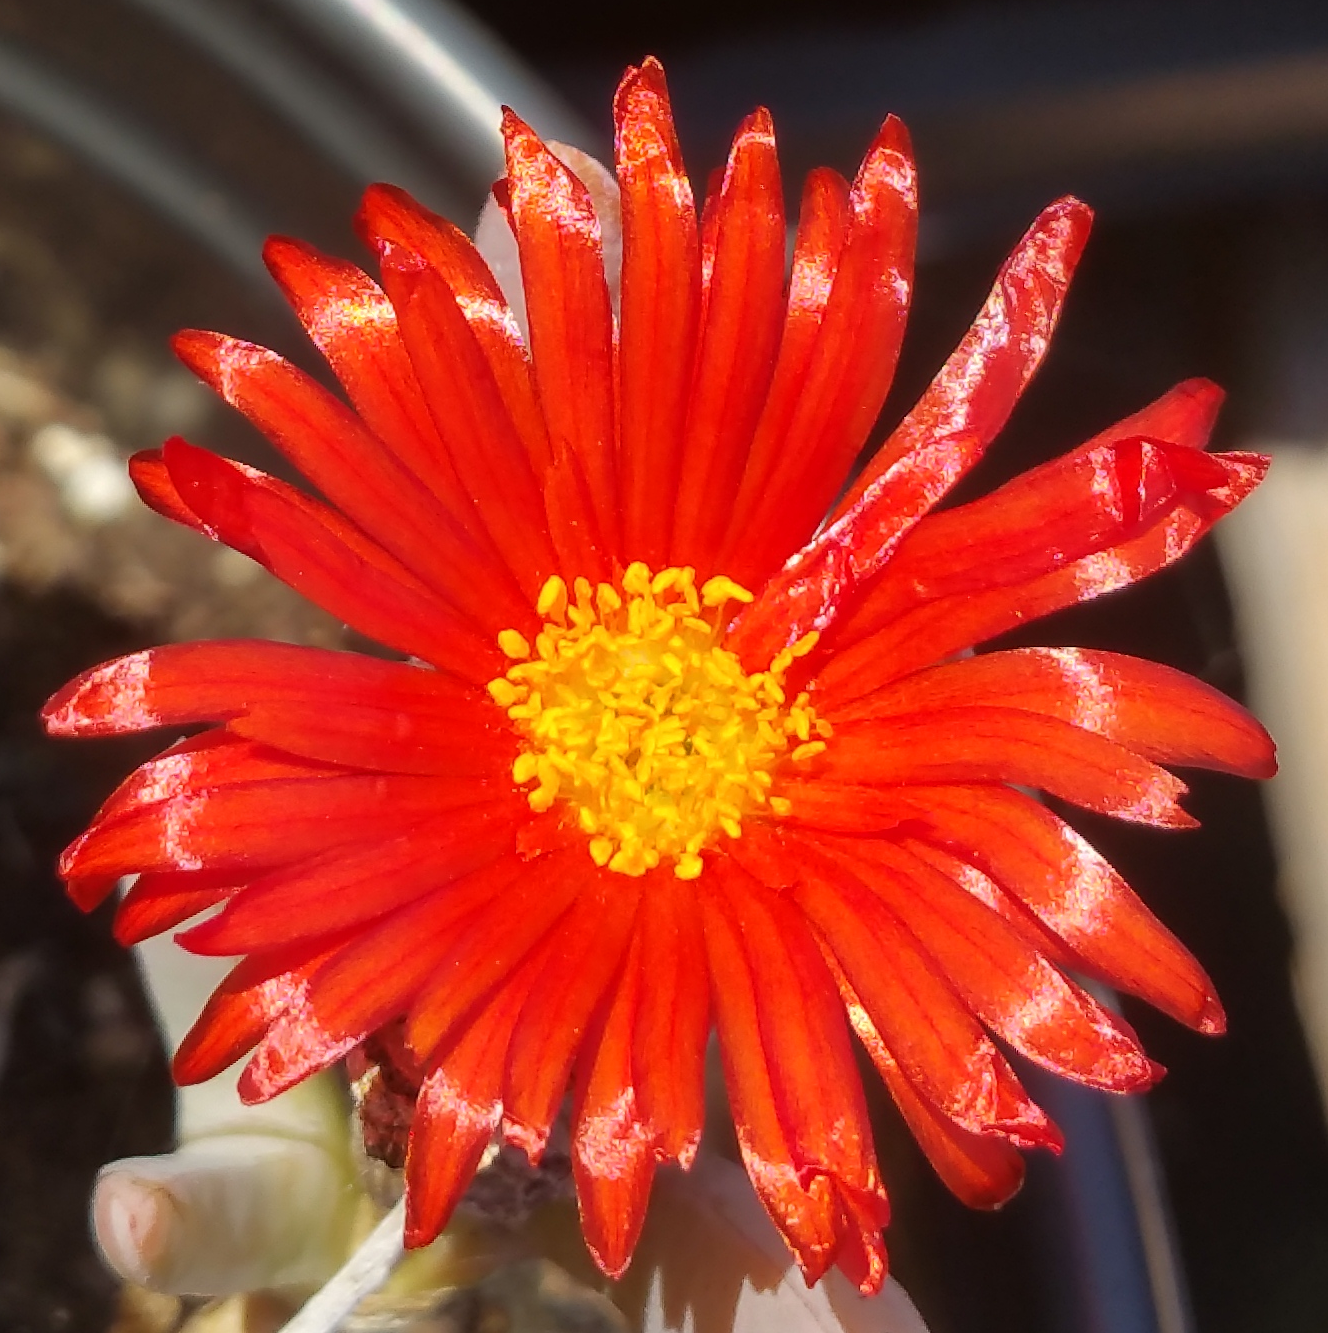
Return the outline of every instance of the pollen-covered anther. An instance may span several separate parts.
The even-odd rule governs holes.
[[[702,853],[718,836],[740,837],[743,816],[758,807],[776,810],[787,803],[769,794],[779,762],[802,763],[824,750],[832,731],[802,692],[789,701],[783,684],[793,663],[816,646],[814,631],[781,651],[764,671],[748,674],[721,641],[729,603],[752,601],[752,594],[727,577],[717,575],[698,587],[691,567],[670,567],[655,573],[639,562],[628,566],[617,586],[577,579],[570,590],[558,576],[548,579],[536,603],[544,622],[533,645],[513,629],[499,634],[499,647],[515,663],[487,688],[527,741],[513,768],[514,781],[525,786],[532,809],[543,812],[562,799],[571,806],[595,864],[634,876],[670,861],[678,878],[696,878],[704,869]]]

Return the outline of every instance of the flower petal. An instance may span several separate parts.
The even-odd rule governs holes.
[[[597,874],[585,875],[576,901],[551,934],[550,959],[514,1028],[504,1083],[504,1137],[519,1145],[533,1162],[539,1159],[566,1089],[576,1053],[606,989],[622,966],[642,890],[640,880],[619,884],[615,873],[596,868]]]
[[[403,1016],[440,962],[449,957],[460,934],[526,870],[524,864],[515,856],[506,856],[446,885],[429,890],[417,900],[398,907],[381,920],[359,929],[346,945],[327,958],[310,980],[309,1005],[329,1032],[369,1034]]]
[[[448,882],[456,880],[514,852],[514,826],[520,815],[519,796],[505,801],[493,801],[449,812],[441,818],[424,821],[407,833],[335,851],[262,875],[232,897],[223,911],[178,938],[189,951],[206,955],[231,956],[367,923]]]
[[[403,338],[422,391],[474,513],[479,516],[508,571],[532,604],[556,565],[537,477],[525,446],[509,414],[476,330],[482,327],[441,275],[418,255],[399,246],[386,245],[381,254],[383,280],[397,313]]]
[[[469,1008],[505,982],[539,946],[548,939],[559,921],[572,905],[593,867],[582,847],[563,852],[555,852],[532,862],[526,873],[473,919],[462,939],[455,939],[445,953],[440,951],[428,983],[418,992],[409,1012],[405,1034],[408,1048],[425,1064],[455,1030]]]
[[[782,349],[767,409],[759,423],[732,515],[719,565],[740,583],[755,586],[809,535],[824,514],[875,421],[894,373],[911,292],[917,220],[916,174],[907,133],[895,117],[885,121],[860,168],[849,197],[847,233],[837,258],[833,286],[802,364],[797,366],[796,401],[789,402],[782,374],[794,372],[795,348],[786,360]]]
[[[1276,770],[1273,743],[1265,730],[1240,706],[1196,679],[1165,666],[1117,654],[1080,649],[1028,648],[988,654],[920,671],[840,708],[824,705],[825,714],[833,720],[875,720],[958,706],[992,705],[1054,717],[1107,738],[1155,762],[1214,769],[1250,777],[1271,777]]]
[[[159,727],[226,722],[231,733],[313,760],[389,771],[428,774],[467,773],[498,778],[509,771],[516,741],[500,712],[483,694],[436,672],[358,654],[252,640],[214,640],[145,650],[89,670],[63,687],[45,706],[42,717],[50,734],[62,736],[115,736]]]
[[[625,559],[641,560],[656,569],[668,563],[669,528],[678,491],[684,431],[696,349],[701,294],[696,212],[691,188],[682,164],[662,69],[655,60],[647,60],[642,68],[628,70],[615,98],[615,156],[622,205],[623,255],[618,373],[620,449],[619,479]]]
[[[993,1134],[976,1134],[962,1128],[925,1098],[905,1076],[847,982],[841,979],[841,991],[853,1026],[883,1078],[908,1127],[944,1184],[968,1207],[993,1210],[1008,1201],[1021,1187],[1025,1172],[1023,1156],[1009,1141]]]
[[[577,457],[591,497],[598,530],[611,553],[620,552],[619,519],[616,488],[617,452],[613,384],[613,321],[604,271],[599,225],[589,192],[518,117],[507,110],[503,125],[512,218],[520,252],[536,383],[556,459],[566,452]]]
[[[172,1060],[172,1077],[178,1086],[202,1083],[224,1070],[256,1045],[267,1028],[292,1006],[303,1003],[311,973],[347,938],[343,935],[249,956],[237,964],[212,994],[194,1024],[182,1040]]]
[[[1067,1078],[1112,1091],[1137,1091],[1152,1085],[1163,1071],[1143,1054],[1129,1026],[1101,1006],[1028,945],[999,916],[947,878],[901,848],[883,839],[821,840],[821,845],[859,874],[937,962],[963,999],[996,1033],[1024,1055]]]
[[[988,297],[971,328],[922,397],[881,448],[833,512],[837,520],[865,500],[877,480],[901,458],[932,440],[972,435],[987,445],[994,439],[1045,356],[1072,277],[1088,237],[1093,212],[1082,202],[1069,196],[1050,205],[1038,216],[1005,262]]]
[[[114,924],[114,937],[126,948],[164,932],[222,901],[238,888],[237,876],[229,872],[201,871],[171,871],[137,876],[117,907]]]
[[[472,537],[480,537],[484,530],[471,506],[432,419],[401,338],[396,313],[385,293],[369,276],[349,262],[325,255],[303,241],[273,236],[264,246],[264,260],[312,341],[323,354],[365,424]]]
[[[405,1244],[412,1249],[429,1243],[442,1230],[472,1178],[497,1129],[503,1111],[500,1090],[504,1060],[516,1016],[533,986],[539,957],[530,960],[471,1013],[425,1079],[417,1098],[407,1151]]]
[[[674,1158],[688,1168],[699,1146],[704,1120],[705,1049],[711,1026],[711,999],[699,912],[689,883],[670,876],[671,882],[657,882],[642,897],[637,926],[649,968],[649,984],[643,987],[636,1012],[632,1052],[632,1080],[641,1110],[659,1135],[658,1150],[661,1158]],[[660,1050],[670,1052],[668,1061],[658,1060]]]
[[[863,1013],[916,1087],[957,1124],[976,1133],[999,1131],[1022,1145],[1056,1145],[1058,1133],[1024,1091],[1012,1069],[939,968],[899,919],[856,875],[828,857],[818,843],[791,837],[782,852],[796,868],[792,891],[800,909],[817,932],[835,968],[859,998]],[[733,849],[745,859],[750,855],[752,839],[745,835]]]
[[[572,1116],[572,1164],[584,1240],[602,1271],[616,1280],[629,1264],[644,1222],[656,1158],[654,1150],[657,1132],[642,1110],[633,1081],[633,1043],[641,997],[649,987],[645,973],[647,954],[639,928],[604,1008],[588,1032],[578,1066]]]
[[[907,821],[921,839],[945,848],[983,870],[1074,952],[1081,968],[1093,972],[1117,988],[1139,996],[1181,1022],[1207,1033],[1221,1032],[1226,1022],[1213,985],[1195,959],[1137,897],[1117,872],[1085,840],[1038,801],[1007,787],[965,787],[902,788],[896,795],[896,812],[901,822]]]
[[[172,345],[182,361],[231,405],[248,417],[343,514],[453,605],[467,609],[479,626],[497,632],[504,622],[494,623],[510,601],[521,607],[519,591],[492,564],[479,558],[475,543],[352,412],[309,377],[271,351],[234,338],[201,331],[186,331],[176,335]],[[491,586],[492,603],[477,595],[476,583]]]
[[[147,871],[203,869],[259,871],[334,847],[395,834],[429,814],[483,802],[493,791],[477,781],[351,773],[296,779],[244,782],[171,797],[93,826],[67,849],[60,860],[60,874],[72,881]]]
[[[858,1249],[864,1260],[860,1281],[865,1294],[879,1289],[885,1275],[885,1256],[878,1232],[889,1212],[876,1170],[868,1122],[841,1005],[832,978],[798,914],[732,862],[721,858],[710,869],[700,896],[721,1047],[740,1150],[759,1197],[793,1248],[808,1282],[815,1282],[844,1250]]]
[[[1170,828],[1195,827],[1196,821],[1176,803],[1188,789],[1177,777],[1117,743],[1053,717],[996,706],[957,706],[928,710],[871,722],[854,722],[837,729],[833,746],[806,764],[810,774],[838,785],[883,786],[912,783],[1008,783],[1033,787],[1093,811],[1126,820]]]
[[[356,219],[357,228],[370,249],[382,256],[388,248],[409,253],[442,278],[467,316],[474,337],[483,350],[507,415],[517,431],[536,477],[544,475],[554,461],[535,389],[524,339],[496,281],[469,238],[449,221],[428,210],[397,187],[379,184],[368,188]]]
[[[1020,477],[981,500],[924,518],[905,540],[861,603],[840,621],[822,645],[830,659],[820,671],[819,683],[832,694],[852,680],[850,698],[1052,611],[1128,585],[1180,558],[1213,524],[1252,491],[1267,470],[1267,460],[1251,454],[1204,454],[1185,444],[1129,436],[1086,446]]]
[[[757,423],[765,406],[780,338],[786,237],[782,190],[772,122],[763,108],[749,116],[738,130],[708,223],[713,231],[712,278],[706,289],[701,333],[682,454],[681,482],[674,516],[670,564],[696,566],[703,579],[714,571],[719,545],[724,538]]]
[[[465,615],[414,576],[408,569],[336,512],[274,478],[172,438],[159,455],[170,490],[167,495],[152,455],[139,455],[130,465],[135,479],[149,476],[138,464],[150,464],[152,489],[143,492],[145,501],[171,518],[182,507],[191,515],[189,526],[248,555],[292,588],[368,636],[478,683],[492,676],[502,659],[490,637],[483,635]]]

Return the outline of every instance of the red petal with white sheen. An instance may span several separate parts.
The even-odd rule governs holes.
[[[514,852],[514,827],[521,818],[521,798],[515,795],[510,799],[452,811],[398,836],[339,851],[266,874],[232,897],[224,911],[178,938],[193,953],[232,956],[368,922],[428,892]]]
[[[255,559],[283,582],[369,637],[478,683],[499,672],[502,659],[492,637],[479,631],[465,615],[334,510],[272,477],[172,438],[160,453],[171,489],[166,497],[158,485],[143,498],[161,512],[173,517],[175,506],[188,506],[193,527]]]
[[[553,460],[544,420],[534,388],[529,356],[517,323],[497,283],[468,236],[450,222],[428,210],[395,186],[376,184],[367,189],[356,222],[365,243],[381,257],[388,248],[409,253],[438,273],[457,299],[486,358],[501,395],[505,412],[519,435],[536,477],[545,475]]]
[[[680,155],[662,70],[651,60],[642,69],[629,69],[615,97],[615,155],[622,210],[623,246],[618,367],[620,451],[619,475],[625,559],[642,560],[656,570],[668,563],[669,530],[678,489],[683,438],[695,353],[701,299],[696,207]]]
[[[344,940],[345,936],[299,944],[293,947],[249,956],[236,965],[213,993],[172,1058],[172,1076],[177,1085],[184,1086],[209,1080],[254,1047],[266,1029],[293,1005],[303,1004],[310,975]]]
[[[254,640],[213,640],[144,650],[87,671],[57,692],[44,707],[43,718],[50,735],[103,737],[168,726],[227,722],[232,733],[326,763],[426,774],[470,773],[498,778],[509,771],[515,740],[504,718],[485,695],[436,672],[357,654]]]
[[[500,1122],[502,1107],[500,1092],[502,1072],[513,1023],[534,981],[534,959],[469,1015],[469,1021],[459,1029],[455,1042],[446,1050],[425,1079],[417,1098],[407,1151],[405,1244],[411,1249],[429,1243],[442,1229],[469,1183]]]
[[[1247,454],[1203,454],[1188,446],[1132,436],[1086,445],[1007,484],[982,500],[925,518],[909,535],[863,600],[838,623],[824,646],[834,653],[818,677],[823,687],[847,699],[1050,612],[1126,586],[1180,558],[1220,518],[1252,491],[1267,470],[1267,459]]]
[[[767,582],[755,602],[741,612],[726,637],[726,644],[752,671],[810,632],[824,633],[848,595],[883,567],[900,543],[968,469],[981,453],[981,440],[971,436],[932,440],[907,453],[879,477],[860,502],[796,554]]]
[[[1176,802],[1188,789],[1172,774],[1111,740],[1053,717],[994,706],[956,706],[869,722],[852,722],[837,729],[832,747],[806,764],[808,775],[838,785],[888,786],[901,784],[1006,783],[1037,788],[1084,808],[1125,820],[1169,828],[1194,827],[1195,821]]]
[[[507,110],[503,124],[512,219],[519,249],[537,388],[556,458],[563,448],[578,458],[591,496],[598,529],[611,552],[620,551],[613,374],[614,367],[613,322],[604,270],[599,225],[589,192],[518,117]]]
[[[803,189],[785,313],[775,366],[740,481],[741,492],[754,497],[769,481],[801,403],[803,386],[817,349],[819,335],[833,291],[836,273],[850,226],[850,186],[836,171],[820,167],[809,173]],[[718,186],[711,186],[703,219],[708,250],[712,250],[711,235],[718,227]],[[721,558],[721,563],[742,533],[729,532]]]
[[[470,1007],[505,981],[532,952],[538,948],[572,905],[595,869],[582,847],[566,852],[556,852],[533,862],[522,877],[475,918],[445,956],[439,957],[428,984],[418,993],[410,1009],[405,1032],[407,1045],[420,1061],[426,1064],[441,1044],[450,1038]]]
[[[179,358],[264,433],[337,508],[426,583],[473,617],[478,627],[495,633],[512,620],[503,613],[510,602],[523,607],[517,587],[506,581],[436,500],[384,447],[356,415],[305,374],[269,350],[218,334],[189,330],[176,336],[172,343]]]
[[[619,884],[616,873],[598,869],[593,878],[586,875],[576,902],[551,934],[549,960],[514,1028],[504,1085],[504,1133],[508,1141],[518,1143],[533,1161],[540,1157],[566,1089],[575,1056],[603,994],[623,963],[643,886],[638,879]]]
[[[873,1059],[907,1125],[941,1180],[966,1206],[981,1209],[998,1209],[1020,1189],[1026,1172],[1021,1152],[1007,1141],[993,1134],[974,1134],[958,1126],[920,1094],[903,1073],[860,1008],[854,1005],[851,991],[845,996],[855,1030]]]
[[[383,253],[383,279],[400,321],[401,333],[426,400],[474,511],[482,520],[500,557],[529,600],[533,602],[556,564],[537,478],[522,440],[506,410],[500,385],[494,378],[472,320],[442,276],[409,252],[388,246]]]
[[[431,813],[480,803],[495,794],[481,782],[393,775],[345,774],[299,779],[248,782],[176,796],[95,825],[71,845],[61,858],[60,871],[69,880],[102,878],[144,871],[204,869],[258,871],[339,846],[395,835]]]
[[[854,508],[878,479],[902,457],[931,440],[972,435],[988,445],[1004,425],[1021,394],[1041,364],[1058,321],[1068,287],[1087,240],[1093,212],[1079,200],[1066,197],[1044,209],[1004,263],[989,296],[970,329],[921,398],[888,439],[834,511],[836,520]]]
[[[138,875],[116,909],[114,932],[117,942],[127,947],[164,932],[222,901],[236,890],[236,876],[227,872],[183,871]]]
[[[658,1131],[660,1157],[677,1159],[685,1167],[690,1166],[700,1142],[704,1119],[705,1051],[712,1019],[705,949],[693,887],[671,875],[656,878],[649,892],[643,894],[637,918],[643,957],[649,961],[649,980],[638,999],[632,1053],[632,1079],[641,1111]],[[669,1051],[668,1061],[658,1059],[660,1051]]]
[[[917,221],[916,173],[907,133],[896,117],[887,118],[861,165],[849,196],[847,235],[837,260],[834,284],[801,375],[796,405],[773,436],[763,418],[731,518],[720,566],[741,583],[755,587],[795,547],[805,540],[827,509],[879,413],[894,372],[911,293]],[[771,394],[777,411],[785,405]]]
[[[821,843],[863,879],[935,959],[964,1000],[992,1030],[1027,1057],[1068,1078],[1112,1091],[1136,1091],[1150,1086],[1162,1072],[1144,1054],[1130,1028],[1067,979],[997,915],[950,880],[900,848],[882,840],[851,839]]]
[[[852,873],[833,862],[815,845],[800,838],[787,841],[786,856],[797,861],[796,901],[859,1000],[866,1016],[916,1086],[954,1121],[974,1132],[997,1130],[1025,1145],[1056,1143],[1058,1137],[1039,1108],[1027,1096],[1014,1073],[970,1009],[896,915]],[[746,854],[748,836],[738,845]]]
[[[326,255],[302,241],[273,236],[264,246],[264,259],[312,341],[324,355],[364,423],[474,538],[483,533],[483,526],[474,514],[433,422],[399,332],[396,314],[385,293],[369,276],[349,262]]]
[[[1190,953],[1147,908],[1114,869],[1084,839],[1040,803],[1012,789],[1003,787],[937,787],[900,790],[895,811],[925,840],[948,849],[981,868],[1077,954],[1083,969],[1093,972],[1117,988],[1139,996],[1181,1022],[1209,1034],[1223,1031],[1226,1022],[1212,983]]]
[[[878,1231],[888,1218],[888,1207],[877,1175],[868,1123],[841,1005],[834,982],[798,914],[731,862],[719,858],[706,872],[717,883],[701,886],[701,903],[720,1041],[740,1149],[761,1201],[794,1250],[808,1283],[816,1281],[836,1259],[842,1246],[865,1250],[871,1259],[860,1277],[866,1294],[878,1289],[885,1276],[885,1258]]]
[[[827,698],[823,711],[834,720],[876,720],[952,707],[990,705],[1051,716],[1105,737],[1157,763],[1208,768],[1249,777],[1268,778],[1277,770],[1272,738],[1244,709],[1199,680],[1162,665],[1118,654],[1080,649],[1027,648],[984,655],[920,671],[839,709]]]
[[[471,875],[434,890],[356,932],[352,940],[325,961],[311,978],[308,1001],[328,1031],[368,1034],[405,1015],[415,997],[439,965],[451,956],[459,936],[469,929],[470,923],[514,882],[527,868],[517,857],[500,858]]]
[[[786,230],[781,183],[772,122],[764,108],[749,116],[738,131],[708,222],[713,231],[712,279],[706,288],[700,344],[687,421],[680,486],[674,517],[670,564],[696,566],[702,581],[714,571],[719,545],[725,535],[755,429],[763,411],[774,368],[782,323]]]
[[[579,1063],[572,1111],[572,1164],[584,1240],[602,1271],[617,1279],[627,1267],[641,1231],[655,1168],[655,1129],[643,1113],[633,1081],[633,1037],[642,996],[653,983],[653,959],[649,979],[646,975],[646,952],[639,930],[620,974],[611,989],[605,1009],[587,1033]]]

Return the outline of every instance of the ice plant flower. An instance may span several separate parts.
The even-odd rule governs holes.
[[[811,1281],[836,1262],[867,1292],[882,1284],[887,1210],[851,1042],[856,1032],[943,1180],[969,1204],[996,1206],[1019,1186],[1022,1147],[1059,1145],[1058,1131],[1023,1089],[1001,1045],[1082,1084],[1127,1093],[1159,1076],[1128,1027],[1071,978],[1097,976],[1206,1033],[1224,1025],[1210,980],[1104,860],[1029,788],[1094,812],[1165,829],[1192,826],[1172,764],[1264,777],[1274,769],[1271,741],[1238,706],[1175,670],[1102,651],[1027,648],[965,653],[1026,620],[1124,586],[1176,560],[1260,481],[1266,459],[1204,450],[1221,391],[1191,380],[1072,451],[965,505],[936,508],[982,455],[1042,360],[1090,224],[1088,208],[1065,198],[1039,215],[1004,265],[972,330],[837,504],[890,385],[911,293],[916,218],[915,166],[900,122],[887,119],[851,185],[827,169],[807,179],[788,272],[782,194],[768,113],[748,117],[700,214],[684,173],[659,65],[627,72],[614,104],[622,254],[617,307],[603,266],[600,216],[584,183],[512,113],[505,117],[507,174],[495,189],[520,253],[525,326],[465,235],[392,188],[372,187],[357,218],[382,280],[289,239],[269,242],[267,261],[351,405],[270,351],[216,333],[181,333],[177,353],[305,474],[322,498],[176,439],[132,462],[133,478],[150,506],[248,555],[398,658],[244,641],[165,646],[94,668],[58,692],[44,712],[53,734],[93,736],[210,724],[134,772],[62,858],[73,900],[90,909],[128,872],[139,876],[116,915],[119,938],[133,942],[221,906],[180,938],[198,954],[243,955],[174,1056],[179,1081],[205,1080],[250,1051],[241,1094],[261,1101],[364,1046],[415,1099],[406,1164],[410,1245],[442,1228],[495,1134],[538,1157],[569,1087],[573,1165],[586,1241],[609,1275],[628,1264],[658,1163],[691,1163],[702,1132],[704,1048],[716,1028],[741,1152],[754,1187]]]

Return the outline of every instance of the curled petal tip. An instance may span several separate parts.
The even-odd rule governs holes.
[[[1203,1010],[1194,1026],[1197,1031],[1206,1036],[1223,1036],[1227,1029],[1227,1019],[1224,1009],[1216,995],[1210,994],[1206,999]]]

